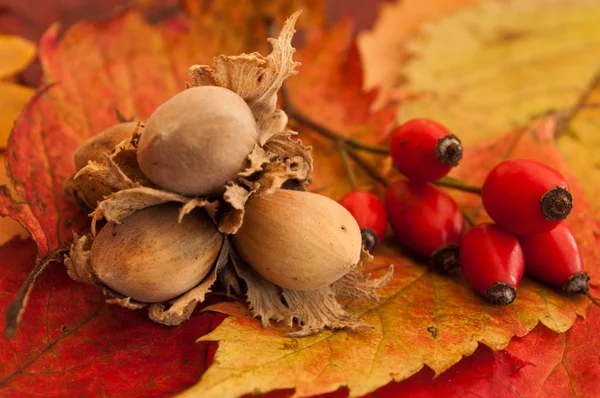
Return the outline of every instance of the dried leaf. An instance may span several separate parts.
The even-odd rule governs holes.
[[[343,277],[334,283],[331,287],[336,297],[345,297],[359,300],[364,299],[371,300],[376,302],[380,301],[377,295],[377,291],[392,281],[394,268],[391,264],[387,272],[380,277],[372,279],[370,274],[364,274],[361,272],[356,270],[352,270]]]
[[[75,281],[91,285],[97,285],[97,281],[92,270],[90,260],[91,246],[93,238],[87,234],[80,236],[74,233],[73,242],[70,249],[69,255],[65,257],[64,263],[67,268],[68,275]]]
[[[221,55],[214,58],[210,66],[204,65],[195,65],[189,68],[195,86],[211,85],[223,87],[232,90],[242,97],[247,102],[255,117],[259,131],[261,146],[272,136],[281,132],[285,126],[287,119],[282,111],[276,109],[277,101],[277,93],[285,79],[298,73],[295,69],[298,63],[291,60],[295,50],[291,45],[291,41],[295,32],[294,25],[300,14],[300,10],[287,19],[278,38],[268,39],[274,49],[266,58],[258,53],[229,56]]]
[[[235,183],[228,183],[225,188],[225,192],[223,195],[223,199],[226,205],[222,208],[223,213],[218,220],[218,225],[219,231],[225,234],[235,234],[242,224],[245,210],[245,204],[247,200],[253,192],[246,189]]]
[[[249,166],[243,171],[237,174],[242,177],[248,177],[263,170],[264,166],[277,157],[276,155],[266,151],[263,147],[256,145],[252,152],[248,156]]]
[[[374,327],[366,323],[360,318],[345,311],[343,307],[339,304],[333,291],[329,286],[307,291],[295,291],[283,289],[282,295],[287,305],[298,321],[300,325],[301,329],[295,332],[285,333],[286,337],[296,338],[314,335],[326,329],[342,329],[355,330],[361,328],[372,328]]]
[[[236,273],[246,284],[246,295],[250,313],[255,317],[260,318],[261,326],[265,328],[270,326],[270,321],[284,322],[287,327],[291,327],[294,314],[281,301],[281,288],[275,285],[263,278],[255,271],[241,260],[232,254],[231,259]]]
[[[214,209],[216,205],[208,200],[192,198],[161,190],[147,187],[136,187],[134,188],[124,189],[114,193],[108,198],[100,202],[91,214],[93,218],[92,223],[92,232],[95,236],[95,226],[98,220],[104,219],[110,222],[120,223],[128,216],[139,210],[149,207],[169,202],[179,202],[185,204],[180,211],[179,220],[195,208],[200,208],[208,206]]]

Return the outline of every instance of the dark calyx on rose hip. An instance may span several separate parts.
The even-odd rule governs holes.
[[[374,193],[362,190],[355,190],[345,195],[339,202],[344,207],[351,213],[357,222],[361,230],[362,242],[365,250],[371,251],[377,246],[378,242],[384,238],[387,226],[387,217],[385,205]]]
[[[568,185],[564,177],[556,170],[551,167],[536,161],[525,159],[510,159],[499,163],[488,175],[482,187],[482,200],[486,211],[495,222],[509,231],[518,235],[529,235],[542,233],[553,229],[570,214],[573,204],[573,199],[568,190]]]
[[[470,285],[481,294],[492,304],[499,306],[506,306],[515,300],[518,286],[524,273],[524,256],[519,242],[515,236],[497,225],[488,223],[478,225],[472,228],[464,235],[460,244],[460,263],[462,271]]]
[[[568,294],[578,294],[589,295],[589,289],[588,282],[590,278],[584,268],[581,252],[573,235],[566,224],[562,223],[550,231],[539,234],[521,237],[519,238],[525,257],[525,266],[526,272],[535,278],[549,285],[560,288]]]
[[[390,151],[395,167],[406,177],[414,181],[429,182],[436,180],[446,175],[462,158],[462,146],[460,140],[439,123],[426,119],[413,119],[395,128],[391,134]]]
[[[448,194],[429,184],[416,182],[408,180],[398,180],[389,185],[386,195],[386,206],[390,223],[396,237],[404,245],[415,252],[430,259],[433,267],[439,271],[448,272],[458,266],[458,245],[465,225],[463,215],[455,202]]]

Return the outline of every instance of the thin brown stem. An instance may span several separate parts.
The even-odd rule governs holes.
[[[581,109],[588,107],[592,108],[595,104],[586,105],[585,101],[596,87],[600,84],[600,68],[588,83],[572,107],[566,110],[558,112],[558,120],[554,136],[556,139],[568,130],[571,123]]]
[[[353,190],[358,190],[358,183],[357,178],[346,147],[341,145],[338,149],[349,179]]]
[[[589,299],[590,299],[592,303],[599,307],[600,307],[600,303],[588,292],[586,292],[585,295]]]
[[[379,183],[384,186],[387,187],[389,184],[386,178],[377,171],[365,160],[353,150],[347,147],[347,152],[349,156],[353,159],[355,163],[361,167],[371,178]]]
[[[321,135],[335,142],[344,144],[353,148],[381,155],[388,155],[389,153],[387,147],[367,144],[359,140],[341,135],[316,122],[297,109],[292,103],[286,83],[284,82],[279,91],[283,109],[288,117],[309,128]]]
[[[454,189],[462,191],[467,192],[473,193],[481,195],[482,189],[480,186],[472,185],[462,180],[447,176],[445,176],[438,180],[431,182],[435,185]]]
[[[349,139],[347,142],[348,145],[354,147],[352,148],[358,149],[376,154],[385,155],[389,155],[389,150],[387,147],[367,144],[361,141],[354,139]]]

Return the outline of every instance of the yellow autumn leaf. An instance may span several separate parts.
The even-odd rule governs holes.
[[[406,45],[411,49],[413,60],[407,65],[397,67],[396,80],[401,77],[407,81],[405,89],[419,99],[404,103],[399,113],[400,121],[416,117],[425,117],[440,121],[461,137],[465,144],[470,145],[524,124],[533,117],[551,110],[568,110],[576,105],[600,69],[600,2],[584,0],[535,0],[526,2],[514,0],[502,2],[488,0],[478,5],[459,11],[426,28]],[[600,172],[597,166],[600,151],[599,126],[600,112],[583,108],[573,121],[567,134],[558,138],[559,147],[571,162],[576,174],[592,197],[600,193]],[[596,214],[600,214],[600,206],[596,204]],[[595,101],[588,97],[588,102],[598,102],[598,94]]]
[[[5,147],[13,125],[14,121],[25,104],[31,97],[35,93],[33,89],[5,81],[0,81],[0,149]],[[17,36],[5,35],[0,35],[0,79],[8,79],[25,68],[32,60],[35,54],[35,46],[31,42]]]
[[[0,79],[4,79],[17,73],[24,69],[32,60],[35,54],[35,45],[27,40],[18,36],[6,35],[0,34]]]
[[[424,23],[435,23],[439,18],[463,8],[477,3],[482,0],[420,0],[416,1],[398,1],[394,3],[382,3],[380,14],[373,29],[359,34],[357,41],[362,57],[364,72],[364,85],[366,89],[377,89],[379,93],[378,101],[373,105],[377,108],[382,105],[384,101],[388,97],[402,85],[403,79],[398,73],[402,65],[408,60],[409,56],[406,46],[407,40],[415,34]]]
[[[590,92],[582,103],[582,107],[577,111],[567,129],[557,139],[557,145],[569,162],[572,169],[582,183],[589,197],[596,198],[600,196],[600,81],[595,80]],[[597,200],[593,203],[595,215],[600,217],[600,204]]]

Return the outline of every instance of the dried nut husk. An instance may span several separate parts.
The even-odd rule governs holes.
[[[178,219],[179,206],[173,202],[140,210],[125,219],[122,224],[109,223],[101,230],[92,244],[90,261],[93,274],[98,281],[117,292],[140,302],[153,303],[166,301],[185,293],[201,282],[211,269],[219,253],[223,238],[208,215],[200,210],[190,213],[179,224]]]
[[[131,138],[138,125],[138,122],[125,122],[110,127],[86,141],[75,150],[74,159],[77,172],[87,165],[89,161],[103,162],[105,153],[110,154],[116,145],[129,138]]]
[[[359,226],[351,214],[340,204],[324,196],[308,192],[279,189],[271,195],[253,195],[247,202],[243,225],[234,237],[236,247],[240,256],[264,278],[281,287],[292,290],[310,290],[326,286],[338,280],[358,264],[361,256],[361,234]]]
[[[220,87],[208,86],[190,88],[177,94],[155,110],[149,118],[139,142],[137,155],[140,167],[144,173],[153,183],[167,190],[189,196],[200,196],[221,193],[226,183],[237,179],[237,174],[245,168],[248,156],[258,142],[259,136],[254,116],[245,101],[233,91]]]
[[[137,122],[127,122],[115,125],[103,131],[82,144],[77,148],[74,154],[74,161],[77,172],[99,165],[105,164],[105,156],[110,155],[113,160],[124,174],[136,181],[145,179],[137,163],[137,159],[134,150],[121,148],[128,140],[132,139],[134,133],[139,133],[144,128]],[[117,188],[100,178],[94,178],[91,173],[83,172],[70,178],[65,183],[65,190],[90,209],[94,209],[100,201],[114,192]]]

